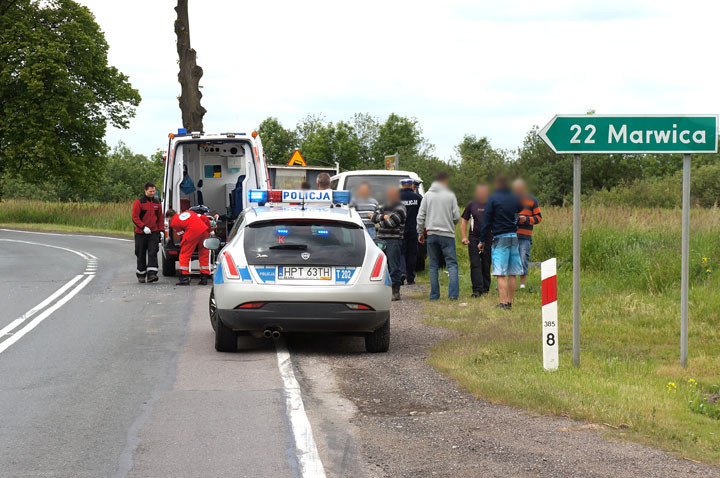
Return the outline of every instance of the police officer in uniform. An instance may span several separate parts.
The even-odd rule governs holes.
[[[401,266],[403,271],[402,282],[412,286],[415,281],[415,272],[418,250],[418,244],[416,228],[417,226],[417,217],[422,197],[414,191],[414,187],[415,181],[410,178],[406,178],[400,181],[402,187],[400,196],[401,202],[405,207],[407,214],[405,225],[404,235],[402,243],[402,261]]]

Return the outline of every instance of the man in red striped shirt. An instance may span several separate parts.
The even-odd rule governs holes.
[[[541,211],[536,198],[529,194],[525,181],[521,179],[516,179],[513,184],[513,191],[520,201],[522,209],[518,216],[518,226],[517,234],[519,251],[523,268],[523,274],[520,278],[520,289],[524,289],[528,272],[529,263],[532,240],[533,227],[542,221]]]

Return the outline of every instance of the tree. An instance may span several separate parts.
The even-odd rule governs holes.
[[[260,123],[257,129],[262,142],[266,158],[270,163],[277,164],[285,164],[290,158],[294,150],[297,146],[297,139],[294,131],[284,128],[277,118],[272,117],[268,117]]]
[[[90,11],[72,0],[17,0],[0,8],[0,176],[6,171],[13,177],[20,177],[31,183],[38,183],[49,178],[65,182],[70,188],[79,189],[94,178],[103,166],[107,149],[104,138],[108,122],[118,128],[127,128],[129,119],[133,117],[140,98],[138,91],[132,88],[126,76],[108,64],[106,40]]]
[[[177,48],[180,69],[178,75],[178,79],[181,85],[181,94],[178,98],[182,116],[183,127],[190,131],[203,131],[203,118],[206,110],[201,104],[202,95],[199,84],[200,80],[203,75],[203,70],[196,62],[197,52],[191,47],[189,25],[188,0],[178,0],[175,10],[177,15],[174,27],[177,38]]]
[[[494,149],[486,137],[477,137],[473,135],[465,135],[462,142],[454,148],[460,160],[456,163],[457,173],[453,181],[453,186],[458,198],[464,203],[470,200],[474,193],[475,187],[478,182],[486,182],[491,183],[495,176],[501,173],[507,174],[509,170],[509,163],[505,152]]]

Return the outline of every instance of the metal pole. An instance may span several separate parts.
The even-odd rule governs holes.
[[[573,366],[580,367],[580,256],[581,234],[581,219],[580,214],[581,192],[581,162],[579,154],[575,154],[573,160],[573,341]]]
[[[399,152],[396,152],[395,155],[395,170],[399,170]]]
[[[688,321],[689,299],[689,249],[690,245],[689,241],[690,229],[690,186],[691,154],[683,154],[683,180],[682,203],[682,249],[681,284],[681,341],[680,345],[681,351],[680,357],[682,368],[687,368],[688,348]]]

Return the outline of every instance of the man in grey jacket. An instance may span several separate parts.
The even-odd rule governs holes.
[[[424,196],[417,217],[417,225],[418,239],[420,243],[425,242],[424,232],[427,231],[427,250],[429,261],[429,271],[431,286],[429,300],[438,300],[440,296],[438,275],[439,259],[443,257],[448,267],[449,277],[449,288],[448,295],[450,299],[458,299],[459,293],[459,279],[455,240],[455,228],[460,218],[460,213],[455,195],[449,188],[449,175],[442,170],[437,175],[435,180]]]

